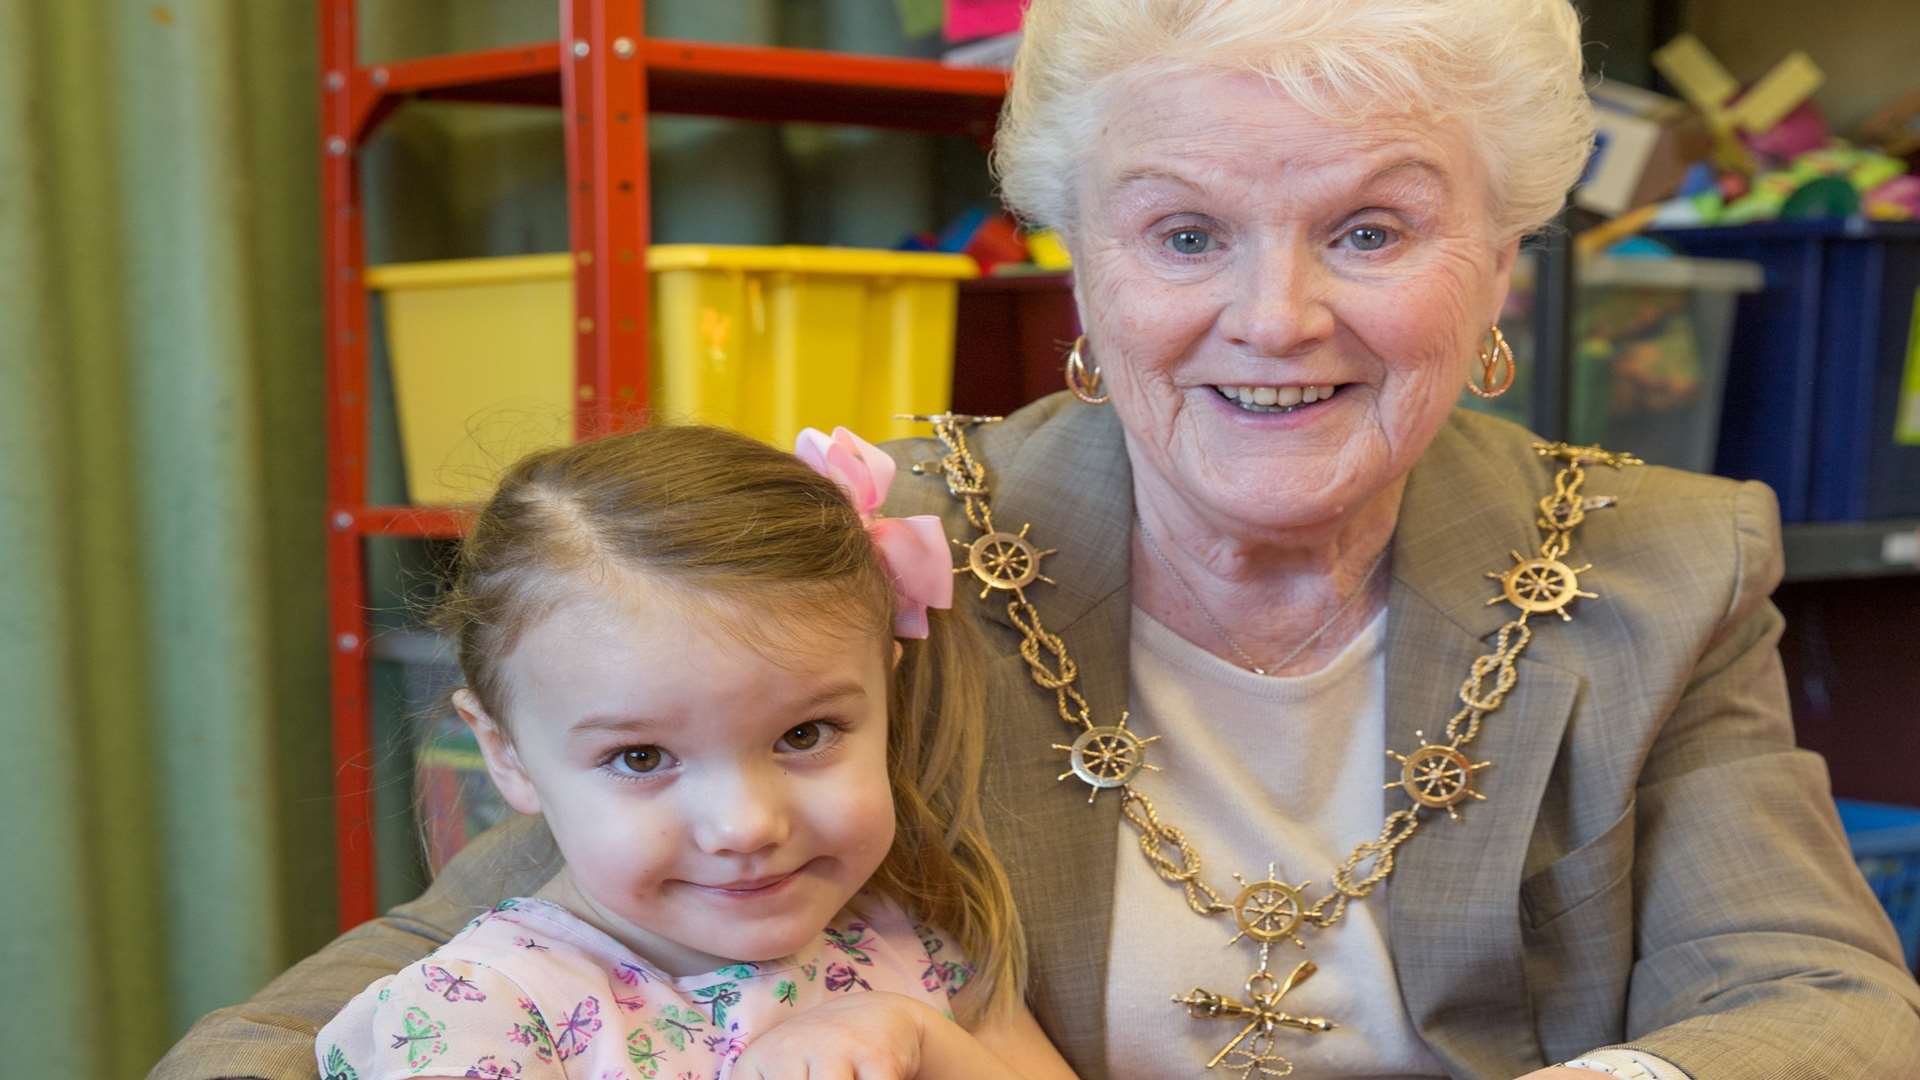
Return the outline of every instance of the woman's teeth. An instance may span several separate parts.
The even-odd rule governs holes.
[[[1333,396],[1337,387],[1333,385],[1282,386],[1233,386],[1221,385],[1214,388],[1220,395],[1250,411],[1263,412],[1289,412],[1301,406],[1326,400]]]

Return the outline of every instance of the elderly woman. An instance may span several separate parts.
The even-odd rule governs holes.
[[[943,417],[933,440],[894,448],[919,476],[894,486],[895,512],[939,512],[964,545],[969,605],[1003,658],[982,673],[996,707],[987,800],[1032,940],[1036,1015],[1082,1076],[1238,1075],[1713,1078],[1913,1076],[1920,1068],[1920,995],[1847,853],[1818,758],[1794,748],[1769,596],[1782,572],[1774,501],[1766,488],[1641,466],[1625,455],[1540,444],[1519,428],[1454,408],[1463,387],[1496,392],[1513,371],[1496,323],[1521,237],[1549,221],[1582,167],[1592,136],[1574,10],[1560,0],[1038,0],[1032,7],[995,156],[1010,204],[1067,237],[1087,334],[1068,361],[1071,390],[994,424]],[[493,898],[534,891],[555,857],[539,825],[522,821],[482,838],[422,899],[348,935],[244,1006],[208,1019],[157,1075],[310,1076],[312,1030],[371,979],[424,954]]]

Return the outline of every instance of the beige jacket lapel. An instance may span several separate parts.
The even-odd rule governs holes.
[[[1051,695],[1032,682],[1025,661],[1014,655],[1020,636],[1011,624],[1002,593],[982,603],[1004,632],[996,646],[1003,656],[990,671],[989,698],[994,736],[985,786],[993,836],[1013,874],[1017,901],[1036,952],[1051,959],[1044,978],[1037,977],[1029,995],[1039,1019],[1085,1078],[1104,1076],[1104,1024],[1115,851],[1120,827],[1118,794],[1105,792],[1088,805],[1085,787],[1075,780],[1059,781],[1068,755],[1047,748],[1071,742],[1076,732],[1057,716]],[[999,426],[979,429],[974,441],[990,469],[994,526],[1009,533],[1030,524],[1029,537],[1042,548],[1059,546],[1041,568],[1055,583],[1037,585],[1027,592],[1049,630],[1064,639],[1097,724],[1113,724],[1128,701],[1129,565],[1132,500],[1130,470],[1119,425],[1109,410],[1068,403],[1030,434]],[[971,576],[957,580],[961,603],[980,602]]]
[[[1493,762],[1475,781],[1488,801],[1467,803],[1458,822],[1434,815],[1400,852],[1388,886],[1390,948],[1410,1017],[1454,1075],[1517,1075],[1543,1060],[1523,971],[1518,891],[1535,819],[1572,708],[1585,683],[1580,675],[1523,656],[1515,688],[1498,711],[1490,714],[1470,750],[1473,760]],[[1511,565],[1509,550],[1533,553],[1540,539],[1532,521],[1533,504],[1551,480],[1545,463],[1488,458],[1456,421],[1445,427],[1409,478],[1395,539],[1387,645],[1387,745],[1404,753],[1419,745],[1419,731],[1440,742],[1472,660],[1488,651],[1491,637],[1514,612],[1508,604],[1486,605],[1499,586],[1485,574]],[[1549,617],[1531,623],[1539,636],[1576,632],[1577,627]],[[1389,760],[1385,779],[1399,780],[1399,765]],[[1398,791],[1388,793],[1389,807],[1407,805]]]

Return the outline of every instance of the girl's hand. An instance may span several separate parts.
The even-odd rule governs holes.
[[[924,1004],[902,995],[877,991],[844,997],[801,1013],[754,1039],[737,1061],[733,1074],[734,1080],[911,1080],[920,1074],[929,1022],[954,1026]]]

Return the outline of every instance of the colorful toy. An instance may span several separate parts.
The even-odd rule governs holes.
[[[1738,82],[1695,36],[1683,33],[1653,54],[1654,65],[1700,113],[1715,136],[1716,162],[1725,168],[1748,173],[1758,168],[1743,137],[1766,137],[1799,109],[1813,107],[1809,100],[1824,80],[1824,74],[1804,51],[1793,52],[1743,93]],[[1812,120],[1802,119],[1774,143],[1784,148],[1802,145],[1816,126],[1824,138],[1825,123],[1816,116]]]
[[[1026,242],[1030,258],[1036,267],[1042,270],[1055,271],[1070,270],[1072,263],[1071,257],[1055,230],[1042,230],[1027,234]]]
[[[1904,175],[1889,180],[1868,192],[1863,201],[1863,209],[1868,217],[1880,220],[1911,220],[1920,219],[1920,176]]]

